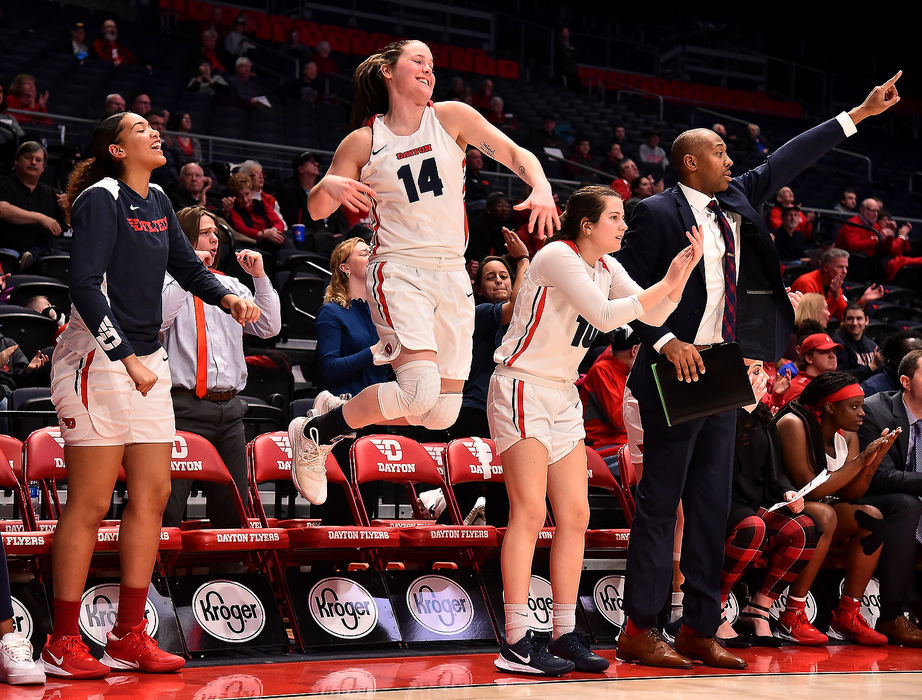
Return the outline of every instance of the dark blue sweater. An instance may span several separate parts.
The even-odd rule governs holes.
[[[349,393],[355,395],[368,386],[388,380],[388,366],[374,366],[370,347],[378,342],[379,338],[371,318],[367,302],[355,298],[347,310],[334,302],[325,303],[317,313],[316,323],[317,335],[317,385],[335,394]]]

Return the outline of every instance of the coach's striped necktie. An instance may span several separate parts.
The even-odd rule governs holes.
[[[722,325],[722,336],[724,341],[731,342],[736,341],[736,312],[737,292],[735,242],[732,230],[717,201],[713,200],[708,204],[708,208],[715,216],[725,245],[724,266],[725,304]]]

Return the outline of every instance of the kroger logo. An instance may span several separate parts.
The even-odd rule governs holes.
[[[603,618],[616,627],[623,628],[626,618],[623,606],[623,595],[625,578],[621,575],[609,575],[599,579],[593,588],[593,599],[597,610]]]
[[[425,628],[438,634],[450,635],[460,633],[470,625],[474,617],[472,601],[464,589],[449,578],[436,575],[427,575],[414,580],[408,589],[406,599],[409,610],[413,618]]]
[[[374,600],[368,590],[359,584],[346,578],[330,577],[317,582],[311,589],[309,596],[309,609],[313,618],[321,627],[334,636],[344,639],[352,639],[364,637],[376,627],[378,616],[378,611]]]
[[[861,600],[860,612],[867,622],[873,629],[880,614],[880,588],[878,580],[872,577],[869,581]],[[839,585],[839,596],[843,594],[845,580],[843,579]]]
[[[398,441],[391,439],[372,439],[371,441],[386,459],[390,461],[399,461],[402,457],[402,449]]]
[[[728,596],[727,604],[724,610],[724,615],[727,621],[732,625],[739,619],[740,610],[738,601],[734,594],[731,592]]]
[[[777,619],[787,607],[788,589],[785,590],[772,605],[770,609],[771,616]],[[809,622],[814,622],[817,614],[817,604],[811,592],[807,592],[805,612]],[[874,578],[870,580],[874,583]]]
[[[220,579],[207,582],[198,588],[193,596],[192,605],[195,619],[204,630],[219,640],[235,643],[246,642],[256,637],[263,631],[266,621],[265,611],[259,598],[248,587],[233,581]]]
[[[191,700],[213,700],[221,698],[253,698],[262,697],[264,693],[262,681],[258,678],[250,675],[237,673],[221,676],[199,688]]]
[[[95,585],[86,590],[83,595],[80,603],[79,624],[81,631],[95,642],[101,646],[105,646],[107,639],[107,634],[113,627],[116,621],[119,595],[119,585],[115,583]],[[159,626],[159,615],[148,597],[145,604],[145,617],[147,621],[146,630],[151,637],[155,636]]]
[[[552,628],[552,613],[553,599],[550,582],[541,577],[532,574],[529,584],[528,608],[532,619],[530,627],[540,632],[550,632]]]
[[[32,617],[27,608],[15,597],[11,597],[13,613],[13,631],[21,635],[27,639],[31,639],[34,629]]]

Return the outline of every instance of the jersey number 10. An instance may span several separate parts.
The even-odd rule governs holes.
[[[577,347],[590,348],[592,344],[599,332],[594,326],[590,325],[588,321],[581,316],[577,316],[577,330],[571,342],[572,347]]]
[[[431,157],[422,161],[418,177],[414,177],[409,163],[397,170],[397,176],[403,181],[409,202],[413,203],[419,201],[419,192],[432,192],[434,196],[441,196],[443,192],[443,183],[439,176],[435,158]]]

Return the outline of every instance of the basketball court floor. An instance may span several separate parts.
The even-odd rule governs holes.
[[[784,699],[813,698],[817,700],[890,699],[922,696],[922,650],[887,646],[876,648],[843,645],[820,648],[747,649],[740,652],[750,665],[743,673],[697,666],[689,671],[660,670],[616,661],[604,675],[571,674],[562,680],[535,679],[498,673],[492,665],[494,653],[311,660],[299,656],[290,661],[216,666],[193,665],[177,674],[158,676],[130,673],[117,673],[104,680],[78,682],[50,679],[46,687],[0,686],[2,700],[103,700],[215,700],[221,698],[303,698],[334,695],[343,698],[385,698],[389,700],[458,700],[472,698],[578,698],[584,700],[616,694],[632,698],[709,698]],[[614,650],[600,651],[607,658],[613,658]]]

